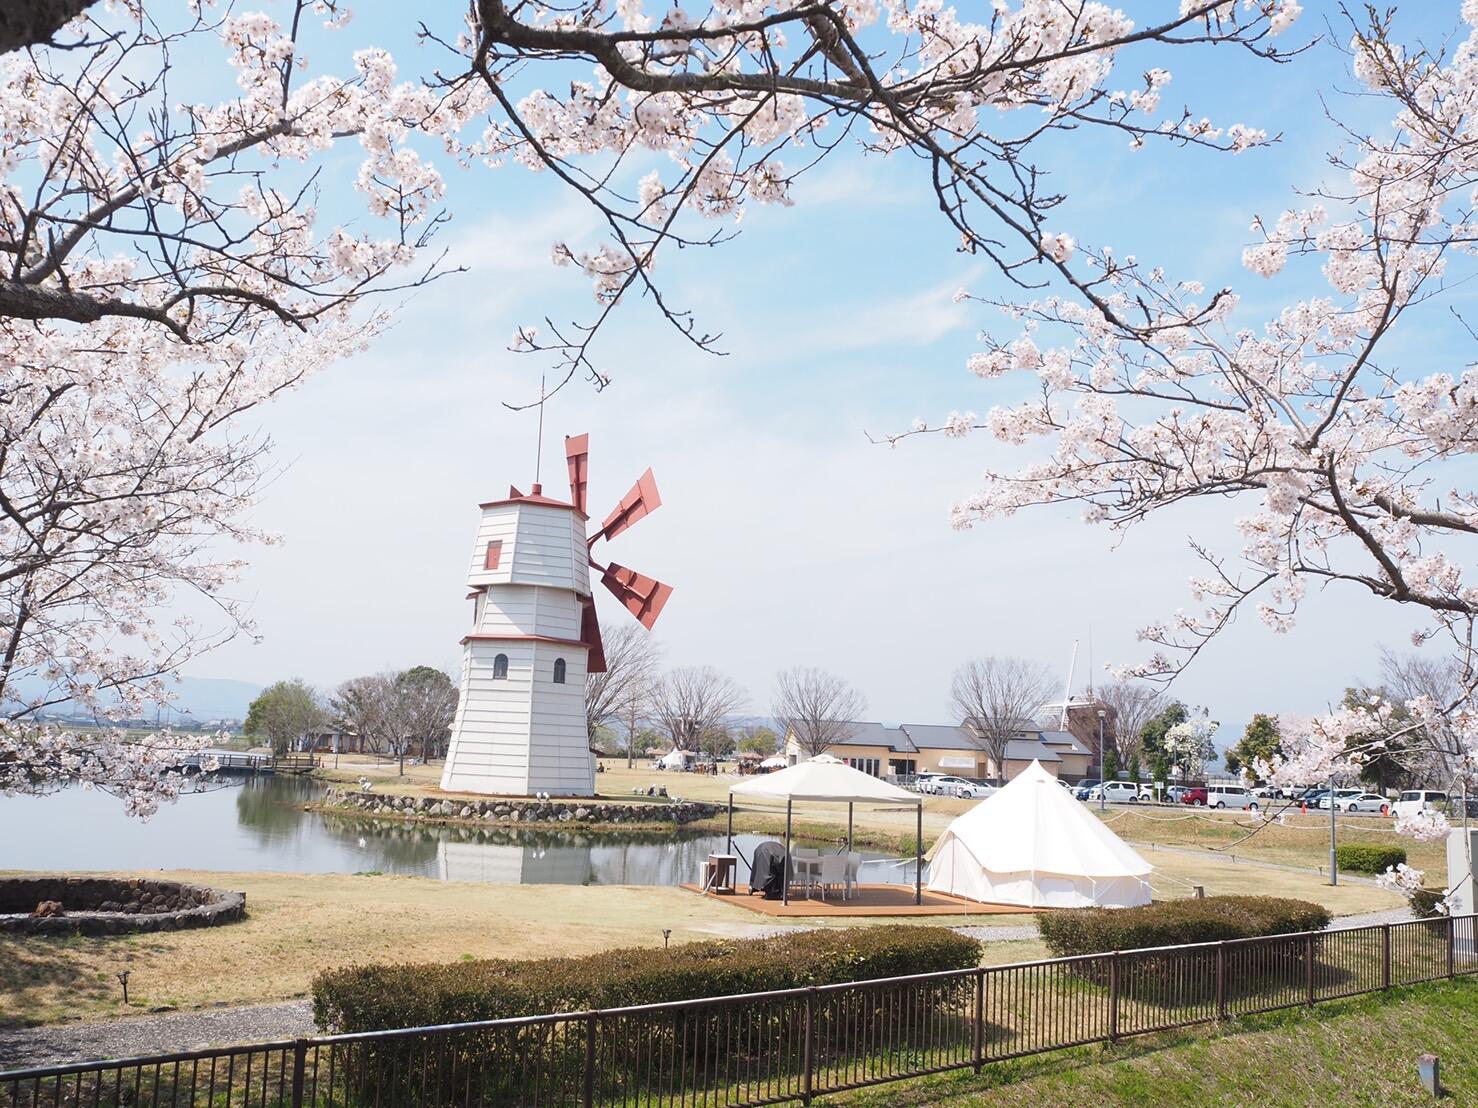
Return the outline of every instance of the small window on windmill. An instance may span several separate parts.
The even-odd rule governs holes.
[[[486,548],[484,567],[485,570],[494,570],[498,568],[501,556],[502,540],[489,541]]]
[[[562,658],[557,658],[554,663],[553,672],[553,679],[554,683],[566,683],[566,661]]]
[[[507,679],[508,675],[508,668],[509,660],[506,654],[500,653],[495,656],[493,667],[493,679],[497,680],[502,679]]]

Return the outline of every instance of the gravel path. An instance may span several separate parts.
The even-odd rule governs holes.
[[[1039,938],[1038,930],[1035,924],[1024,924],[1020,925],[990,926],[965,926],[952,928],[956,933],[985,942],[1027,941]]]
[[[293,1038],[314,1033],[309,1000],[279,1004],[217,1009],[110,1021],[18,1029],[0,1029],[0,1070],[93,1060],[185,1051],[218,1045]]]

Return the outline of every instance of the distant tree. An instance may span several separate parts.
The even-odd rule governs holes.
[[[659,647],[649,632],[638,623],[622,623],[603,638],[606,667],[603,673],[587,673],[585,691],[587,732],[593,738],[599,728],[616,718],[626,722],[628,734],[634,732],[637,718],[644,714],[658,675]],[[628,743],[628,764],[636,756]]]
[[[665,732],[677,749],[695,752],[703,734],[743,708],[748,700],[747,694],[738,684],[712,667],[681,667],[668,672],[655,684],[650,698],[649,713],[653,722]]]
[[[285,754],[327,721],[328,715],[314,690],[300,678],[277,682],[265,689],[250,703],[244,730],[247,735],[269,742],[275,755]]]
[[[1257,713],[1245,728],[1242,739],[1234,746],[1227,750],[1224,759],[1227,772],[1234,774],[1245,772],[1249,775],[1256,776],[1254,761],[1260,759],[1265,762],[1282,754],[1278,717]]]
[[[383,678],[375,676],[361,676],[342,682],[329,699],[329,708],[336,726],[358,738],[360,750],[367,753],[383,754],[388,752],[389,725],[385,715],[388,708],[388,698],[385,694]]]
[[[1127,767],[1129,776],[1129,779],[1137,783],[1142,779],[1141,764],[1138,753],[1135,753],[1130,756]]]
[[[1162,712],[1170,703],[1162,690],[1152,685],[1137,681],[1116,681],[1097,689],[1097,698],[1107,711],[1112,722],[1113,748],[1121,759],[1130,760],[1140,752],[1143,731],[1148,723]]]
[[[994,764],[993,773],[1004,776],[1007,744],[1038,716],[1051,695],[1053,677],[1042,665],[1017,658],[988,656],[969,661],[956,670],[951,684],[951,702],[955,715],[975,745],[987,754]]]
[[[1171,765],[1170,760],[1163,750],[1158,750],[1153,753],[1152,768],[1152,777],[1155,782],[1166,782],[1170,779]]]
[[[1117,779],[1119,766],[1117,755],[1113,749],[1107,749],[1103,755],[1103,779],[1106,781]]]
[[[1193,779],[1203,776],[1206,764],[1215,758],[1216,752],[1212,737],[1220,725],[1216,721],[1204,717],[1188,720],[1174,725],[1167,731],[1162,745],[1163,751],[1172,765],[1178,768],[1183,778]]]
[[[761,725],[748,725],[742,729],[737,745],[740,751],[760,754],[768,757],[776,754],[780,746],[780,739],[771,728]]]
[[[715,725],[703,732],[699,739],[698,749],[702,753],[709,754],[716,759],[728,756],[733,753],[736,747],[736,741],[733,733],[728,727],[721,725]]]
[[[813,758],[825,753],[829,748],[846,740],[853,733],[855,722],[866,710],[866,698],[843,679],[818,668],[798,667],[777,673],[775,694],[771,715],[785,728],[807,758]]]
[[[1140,748],[1146,755],[1154,755],[1163,750],[1166,736],[1172,727],[1186,722],[1191,715],[1184,704],[1177,700],[1168,704],[1146,722],[1140,729]]]
[[[1431,762],[1423,728],[1410,729],[1414,721],[1409,709],[1386,688],[1347,688],[1341,702],[1343,708],[1352,712],[1363,709],[1378,700],[1392,705],[1387,714],[1390,729],[1401,733],[1398,739],[1374,730],[1353,734],[1346,743],[1355,758],[1361,780],[1375,790],[1381,792],[1419,782],[1448,783],[1446,778],[1430,776],[1415,767],[1427,767]]]
[[[396,676],[391,687],[392,741],[400,763],[400,774],[404,774],[404,758],[410,750],[419,747],[423,760],[444,755],[458,703],[458,691],[451,678],[443,671],[427,666],[416,666]]]

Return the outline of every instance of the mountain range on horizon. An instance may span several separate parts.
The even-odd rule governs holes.
[[[198,677],[183,676],[171,686],[174,696],[170,707],[158,710],[157,718],[162,725],[179,720],[202,721],[221,719],[244,720],[251,702],[265,687],[256,683],[230,678]],[[44,692],[44,685],[39,681],[22,681],[16,683],[20,699]],[[77,707],[70,701],[51,706],[46,711],[48,715],[66,716],[77,712]],[[154,719],[155,713],[151,710],[146,716]]]

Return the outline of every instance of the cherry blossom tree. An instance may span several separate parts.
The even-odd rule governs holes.
[[[553,261],[583,269],[598,301],[591,319],[520,329],[515,348],[552,354],[566,373],[605,383],[590,350],[603,322],[633,288],[701,348],[716,341],[653,280],[659,247],[717,246],[733,235],[748,203],[790,204],[795,179],[846,143],[874,155],[917,154],[963,249],[983,254],[1022,286],[1041,262],[1102,307],[1102,282],[1072,265],[1074,242],[1049,224],[1062,199],[1031,158],[1043,135],[1101,127],[1130,140],[1246,150],[1267,137],[1242,123],[1213,124],[1188,109],[1158,117],[1171,74],[1157,57],[1185,46],[1228,45],[1273,62],[1289,57],[1274,41],[1300,14],[1297,0],[1187,0],[1161,22],[1141,27],[1097,0],[996,0],[978,23],[932,1],[722,0],[696,16],[665,4],[472,0],[461,22],[422,26],[420,38],[440,63],[403,78],[389,52],[364,43],[345,72],[309,76],[309,44],[353,24],[338,0],[287,3],[281,19],[206,2],[22,0],[0,25],[0,286],[0,700],[11,723],[0,740],[0,763],[22,769],[15,782],[97,744],[26,723],[59,704],[116,716],[168,697],[168,679],[200,652],[252,627],[228,588],[241,566],[228,547],[265,539],[245,514],[266,475],[268,442],[241,417],[372,339],[390,318],[386,295],[438,275],[432,244],[446,187],[438,165],[519,164],[585,196],[605,220],[604,242],[553,244]],[[214,605],[219,621],[158,620],[184,594]],[[223,57],[238,86],[225,100],[203,79]],[[349,145],[360,162],[352,187],[338,184],[334,155]],[[1121,52],[1147,52],[1131,79],[1115,77]],[[346,217],[350,192],[365,208],[357,221],[323,219],[321,207]]]
[[[1391,341],[1403,322],[1448,304],[1462,317],[1461,291],[1474,274],[1478,98],[1478,2],[1462,5],[1467,37],[1445,54],[1396,43],[1385,14],[1348,24],[1350,66],[1366,92],[1391,106],[1391,126],[1376,132],[1343,127],[1343,145],[1330,156],[1344,182],[1323,185],[1276,219],[1256,220],[1242,260],[1258,281],[1322,279],[1328,291],[1294,298],[1260,325],[1246,318],[1232,287],[1214,291],[1112,249],[1053,239],[1095,276],[1066,294],[992,305],[1005,309],[1012,323],[969,360],[969,370],[984,379],[1031,375],[1036,393],[1023,402],[915,428],[959,437],[982,429],[1003,443],[1034,448],[1038,459],[1016,470],[992,470],[979,491],[956,506],[953,519],[961,528],[1042,505],[1076,505],[1088,521],[1121,530],[1195,500],[1245,505],[1235,520],[1241,556],[1227,556],[1212,537],[1193,540],[1207,571],[1190,582],[1196,608],[1142,630],[1153,656],[1125,673],[1165,680],[1177,674],[1242,611],[1252,609],[1275,633],[1289,630],[1308,587],[1345,589],[1423,610],[1432,618],[1417,644],[1441,637],[1462,674],[1454,689],[1411,696],[1399,722],[1384,701],[1333,711],[1284,736],[1284,757],[1257,771],[1281,784],[1325,780],[1382,751],[1395,739],[1420,733],[1445,737],[1441,759],[1457,782],[1471,780],[1478,754],[1473,638],[1478,588],[1467,565],[1478,528],[1478,491],[1464,480],[1466,460],[1478,445],[1478,377],[1472,367],[1401,369]]]
[[[18,51],[0,58],[0,573],[0,783],[6,791],[35,789],[69,776],[140,797],[188,744],[168,737],[137,743],[52,732],[29,721],[58,705],[116,719],[169,696],[168,679],[198,653],[251,626],[227,589],[241,565],[227,547],[264,538],[245,519],[266,471],[266,438],[241,426],[244,414],[367,341],[388,318],[368,297],[429,279],[434,268],[398,272],[416,261],[435,225],[442,178],[406,141],[411,132],[433,134],[459,125],[470,102],[455,91],[395,80],[393,64],[380,51],[361,51],[348,75],[305,78],[301,46],[309,26],[339,20],[335,5],[298,3],[287,29],[259,14],[155,13],[125,2],[83,17],[57,34],[67,48]],[[357,182],[373,232],[319,225],[319,163],[345,141],[361,152]],[[221,52],[235,73],[238,93],[220,104],[183,100],[174,79],[176,55],[199,45]],[[157,616],[188,593],[204,599],[221,618],[206,624]]]

